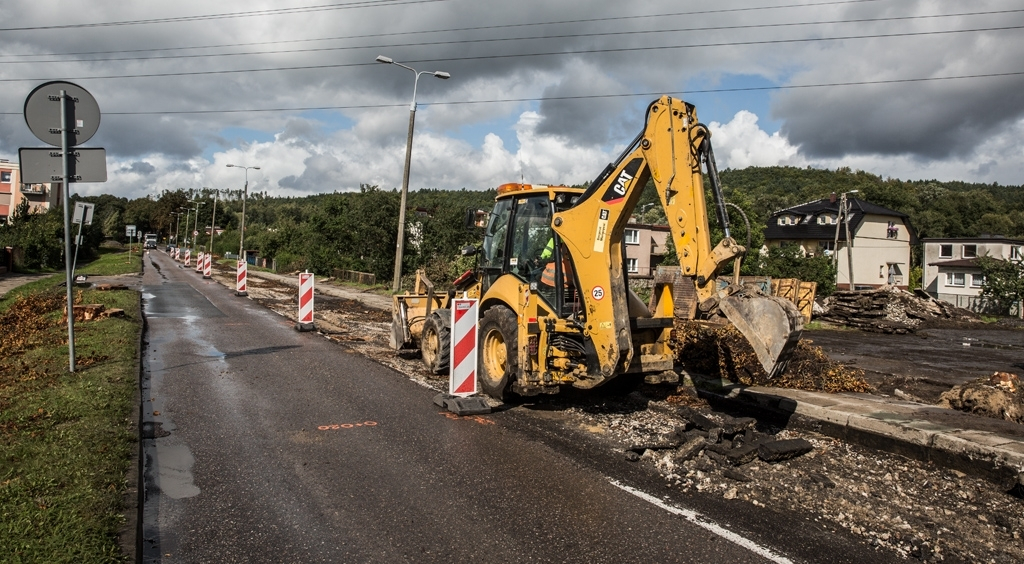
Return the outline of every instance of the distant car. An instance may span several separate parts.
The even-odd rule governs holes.
[[[174,244],[168,244],[165,249],[165,252],[170,253],[172,253],[176,247],[176,245]]]

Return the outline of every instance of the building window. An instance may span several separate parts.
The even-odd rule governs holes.
[[[971,288],[981,288],[984,286],[985,278],[982,274],[971,274]]]
[[[634,258],[627,258],[627,269],[629,273],[639,273],[638,263],[638,259]]]
[[[899,229],[895,222],[889,221],[887,228],[887,238],[898,239],[899,233]]]
[[[961,287],[965,286],[965,273],[946,272],[946,286],[950,286]]]
[[[1022,248],[1019,246],[1011,246],[1010,248],[1009,259],[1017,261],[1022,259]]]
[[[0,171],[0,183],[12,183],[12,171]]]
[[[626,229],[624,239],[626,244],[639,245],[639,230],[635,229]]]
[[[962,258],[977,258],[977,245],[963,245],[962,250]]]
[[[780,216],[778,219],[778,225],[783,226],[792,225],[796,225],[797,221],[795,217],[786,215],[787,216]]]
[[[939,248],[939,258],[953,258],[953,244],[942,244]]]
[[[818,216],[817,221],[818,225],[834,225],[836,222],[836,216],[831,214],[823,214]]]

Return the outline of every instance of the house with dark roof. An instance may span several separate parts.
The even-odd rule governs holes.
[[[791,244],[798,245],[807,256],[823,254],[837,260],[837,287],[848,289],[851,285],[849,252],[852,246],[853,288],[871,288],[890,285],[906,288],[908,284],[912,245],[916,243],[916,236],[906,214],[851,197],[847,199],[849,210],[849,224],[851,245],[847,245],[846,229],[840,210],[840,199],[834,196],[780,210],[772,214],[765,231],[765,253],[768,248]]]
[[[1007,238],[1002,236],[984,236],[967,238],[923,238],[923,266],[922,286],[932,297],[952,303],[958,306],[980,312],[986,311],[988,306],[981,297],[985,281],[980,267],[977,262],[977,257],[986,256],[998,259],[1016,261],[1024,260],[1024,240]]]

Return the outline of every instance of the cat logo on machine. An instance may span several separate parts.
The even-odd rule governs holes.
[[[600,286],[595,286],[592,290],[592,295],[595,300],[599,301],[603,298],[605,294],[604,289]]]
[[[622,170],[614,182],[608,189],[602,197],[602,201],[610,205],[614,205],[619,203],[624,199],[629,188],[630,182],[634,179],[642,164],[643,158],[637,157],[629,162]]]

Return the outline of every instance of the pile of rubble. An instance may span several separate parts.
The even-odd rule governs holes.
[[[995,372],[992,376],[980,378],[954,387],[940,397],[939,406],[1019,423],[1024,423],[1024,391],[1016,374],[1004,372]]]
[[[736,328],[726,325],[717,327],[694,322],[677,321],[675,328],[677,362],[690,372],[746,385],[771,386],[833,393],[842,392],[868,392],[873,389],[865,380],[861,371],[830,359],[823,350],[806,339],[800,341],[783,373],[770,379],[749,343]]]
[[[817,317],[821,320],[857,328],[867,331],[895,334],[904,334],[913,332],[922,322],[932,320],[944,320],[970,322],[979,321],[978,317],[972,312],[919,293],[910,293],[891,286],[885,286],[875,290],[838,291],[824,300],[822,313]]]

